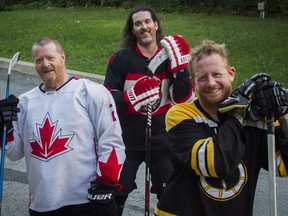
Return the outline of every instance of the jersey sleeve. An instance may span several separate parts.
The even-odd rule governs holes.
[[[104,86],[91,83],[87,85],[88,92],[87,103],[87,109],[93,125],[95,131],[96,137],[96,153],[98,158],[97,171],[97,180],[108,183],[113,184],[117,184],[119,179],[121,170],[125,159],[125,149],[124,144],[122,138],[122,133],[118,116],[116,110],[116,106],[114,101],[110,93]]]
[[[17,121],[13,123],[14,130],[13,128],[13,135],[10,135],[8,140],[7,141],[5,154],[9,160],[14,161],[16,161],[22,159],[24,156],[24,151],[22,141],[18,132],[18,121]]]
[[[281,177],[288,177],[288,140],[284,138],[280,130],[280,128],[278,125],[275,129],[275,133],[276,149],[276,155],[277,175]]]
[[[189,105],[194,103],[190,103],[186,104],[182,104],[176,105],[169,110],[166,116],[166,122],[168,133],[172,143],[172,150],[175,156],[176,164],[179,163],[187,167],[190,167],[193,172],[200,176],[213,177],[222,177],[231,174],[237,167],[245,152],[245,139],[243,134],[242,127],[234,118],[229,119],[224,122],[216,133],[217,127],[216,123],[204,117],[202,113],[193,111],[193,106]],[[233,134],[233,136],[229,136],[229,134]]]
[[[171,76],[171,84],[169,90],[170,96],[172,103],[176,104],[179,103],[188,102],[193,100],[195,96],[195,88],[191,81],[189,71],[186,69],[181,72],[176,73],[176,76]]]
[[[109,90],[113,97],[117,106],[119,113],[125,112],[128,108],[126,103],[124,99],[124,89],[125,77],[124,70],[120,70],[120,68],[125,68],[122,61],[121,60],[121,55],[117,53],[111,55],[107,68],[104,82],[104,86]]]

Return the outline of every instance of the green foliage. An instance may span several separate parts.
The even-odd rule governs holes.
[[[110,7],[98,8],[81,8],[77,7],[64,9],[49,7],[43,9],[20,9],[0,12],[0,29],[6,29],[0,32],[1,39],[0,48],[1,57],[10,58],[15,52],[20,51],[22,61],[32,62],[31,47],[34,41],[44,36],[56,37],[62,42],[67,54],[67,67],[71,69],[105,75],[107,64],[110,56],[116,49],[124,27],[128,13],[128,9]],[[161,22],[164,35],[179,34],[183,36],[192,47],[198,44],[204,39],[209,39],[214,40],[219,43],[225,43],[230,51],[231,64],[237,68],[237,75],[234,84],[237,85],[244,80],[257,73],[265,72],[271,75],[275,79],[282,82],[288,88],[288,78],[287,73],[288,63],[287,59],[288,43],[288,23],[286,19],[272,18],[249,17],[234,15],[213,14],[209,15],[202,13],[169,13],[156,10]]]
[[[43,8],[49,6],[68,8],[71,7],[99,7],[99,6],[120,8],[120,7],[128,9],[139,3],[146,3],[162,11],[169,12],[184,12],[191,11],[199,13],[215,14],[226,12],[232,13],[231,12],[237,13],[254,15],[259,13],[257,7],[258,2],[265,1],[263,0],[198,0],[133,0],[10,0],[5,2],[8,5],[28,5],[31,9],[31,6],[39,8]],[[275,15],[288,16],[288,0],[271,0],[266,1],[267,7],[266,14]]]

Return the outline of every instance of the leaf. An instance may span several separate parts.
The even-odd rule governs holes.
[[[31,151],[31,155],[41,160],[47,161],[57,156],[72,150],[68,145],[72,139],[73,135],[68,135],[66,136],[61,134],[61,129],[57,131],[56,132],[57,121],[53,123],[52,122],[48,113],[45,118],[42,125],[37,124],[38,137],[34,135],[35,139],[34,140],[30,142]]]
[[[118,164],[118,160],[116,152],[114,148],[113,148],[110,154],[106,163],[99,161],[99,165],[101,172],[102,175],[97,178],[98,179],[103,179],[103,181],[108,182],[106,181],[118,182],[118,179],[122,164]]]

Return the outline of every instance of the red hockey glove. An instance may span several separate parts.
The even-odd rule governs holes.
[[[164,37],[160,42],[165,49],[167,50],[169,58],[171,61],[171,69],[173,73],[175,73],[185,69],[188,67],[189,61],[190,48],[188,44],[182,36],[177,35],[173,35],[173,36]]]
[[[137,81],[135,85],[124,93],[124,100],[128,103],[128,107],[131,112],[139,112],[143,106],[147,106],[150,103],[152,103],[160,98],[159,94],[160,90],[159,84],[156,80],[152,78],[153,79],[149,79],[141,80]]]
[[[88,200],[90,200],[91,212],[93,215],[102,216],[117,216],[117,209],[115,199],[115,192],[117,188],[117,186],[112,185],[105,183],[97,181],[92,181],[91,184],[91,188],[88,189]]]
[[[10,123],[11,125],[12,121],[17,121],[17,113],[20,111],[18,107],[17,109],[18,102],[19,104],[19,99],[13,95],[8,95],[10,96],[6,99],[0,100],[0,125],[7,123],[7,124]]]

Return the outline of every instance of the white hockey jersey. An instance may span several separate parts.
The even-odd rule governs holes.
[[[56,91],[50,92],[43,92],[39,86],[20,96],[18,121],[14,123],[14,140],[6,144],[6,156],[13,161],[19,160],[25,156],[27,172],[29,183],[30,209],[41,212],[54,210],[67,205],[87,203],[87,191],[90,186],[90,181],[97,179],[112,184],[117,184],[122,166],[125,159],[125,148],[123,143],[120,125],[118,118],[114,101],[110,93],[104,86],[85,79],[72,78]]]

